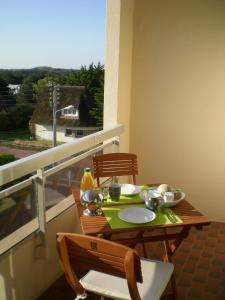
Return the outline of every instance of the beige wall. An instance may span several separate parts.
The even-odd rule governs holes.
[[[125,125],[126,129],[121,140],[120,147],[120,152],[125,152],[129,151],[130,141],[130,113],[132,69],[132,58],[133,36],[133,22],[134,0],[125,1],[115,0],[107,0],[106,43],[105,72],[105,84],[104,107],[104,128],[119,124]]]
[[[225,221],[225,79],[225,0],[136,0],[135,2],[132,95],[131,134],[131,151],[138,153],[140,171],[139,182],[166,182],[185,191],[189,200],[204,213],[214,220]]]
[[[56,279],[60,277],[61,273],[56,247],[56,233],[60,231],[70,232],[79,231],[79,219],[76,215],[74,206],[69,209],[48,223],[46,238],[46,246],[38,246],[41,241],[37,234],[33,234],[17,245],[10,251],[0,257],[0,300],[34,300],[44,292]]]

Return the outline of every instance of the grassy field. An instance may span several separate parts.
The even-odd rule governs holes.
[[[17,139],[26,140],[30,140],[30,131],[27,129],[19,129],[21,130],[7,131],[0,131],[0,143],[8,143],[12,142]]]
[[[16,148],[34,150],[40,151],[51,148],[52,146],[52,142],[50,141],[45,141],[43,140],[39,141],[30,139],[30,133],[28,129],[18,129],[20,130],[8,131],[0,131],[0,146],[6,146]],[[57,144],[61,144],[63,143],[59,143]]]

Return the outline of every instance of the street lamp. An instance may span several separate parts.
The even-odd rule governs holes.
[[[57,113],[63,110],[68,109],[74,108],[74,106],[72,105],[68,105],[70,106],[67,106],[63,108],[56,110],[53,109],[53,147],[55,147],[57,142],[56,130],[57,122]]]

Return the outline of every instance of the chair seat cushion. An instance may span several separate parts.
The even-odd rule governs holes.
[[[159,299],[165,289],[174,269],[173,264],[169,263],[165,263],[160,261],[154,261],[146,259],[141,259],[141,266],[143,278],[143,283],[137,283],[138,288],[140,296],[142,300],[155,300]],[[122,278],[91,270],[84,277],[80,279],[80,281],[84,288],[88,291],[102,295],[110,298],[117,299],[123,299],[127,300],[130,299],[130,296],[127,284],[127,280]]]

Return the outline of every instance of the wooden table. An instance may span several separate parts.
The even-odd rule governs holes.
[[[84,216],[83,213],[84,208],[80,202],[80,192],[78,188],[77,190],[73,190],[73,192],[80,219],[82,230],[85,235],[99,236],[99,235],[107,239],[111,239],[114,234],[119,234],[123,233],[123,236],[116,239],[117,242],[130,246],[135,246],[136,244],[154,241],[164,241],[165,248],[166,252],[165,261],[171,261],[171,256],[173,255],[183,239],[187,237],[189,232],[192,227],[195,227],[200,230],[204,226],[210,224],[210,220],[203,215],[186,200],[181,201],[177,206],[171,208],[175,213],[184,223],[178,224],[155,225],[147,228],[145,225],[131,228],[113,229],[110,226],[105,216]],[[134,232],[138,233],[133,237],[129,239],[129,235]],[[155,230],[157,229],[163,229],[161,230]],[[157,231],[155,235],[154,231]]]

